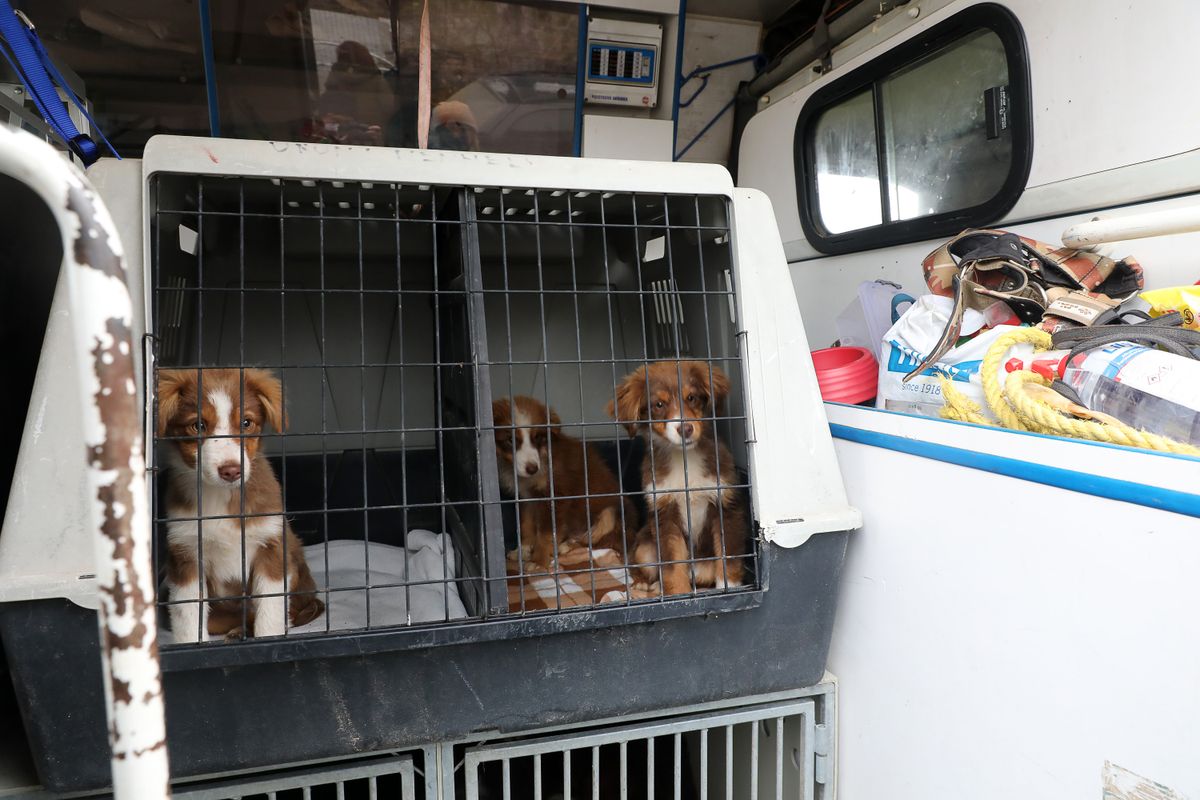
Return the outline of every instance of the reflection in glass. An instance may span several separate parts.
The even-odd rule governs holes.
[[[872,93],[868,89],[825,111],[816,122],[814,141],[819,217],[827,231],[835,234],[880,224],[882,220],[881,198]]]
[[[910,219],[978,205],[997,195],[1009,171],[1012,155],[1012,138],[1007,130],[988,140],[984,98],[986,90],[1008,84],[1008,67],[1003,45],[997,34],[986,30],[971,34],[879,83],[883,98],[886,170],[892,220]]]
[[[417,145],[418,54],[422,0],[210,0],[219,131],[223,137],[413,147]],[[491,0],[440,0],[430,3],[431,73],[431,148],[566,155],[572,154],[579,14],[575,5]],[[123,155],[136,156],[153,133],[210,134],[209,114],[200,32],[200,9],[194,0],[39,0],[30,10],[53,56],[82,77],[100,124]]]
[[[122,156],[139,157],[147,139],[158,132],[205,136],[210,132],[198,15],[194,4],[151,2],[144,0],[107,0],[98,3],[85,0],[40,0],[16,4],[28,12],[55,63],[76,73],[84,82],[86,98],[92,103],[98,125]]]
[[[271,15],[251,14],[247,4],[233,0],[213,0],[213,24],[224,135],[408,147],[417,146],[418,51],[422,2],[418,0],[312,0],[308,3],[281,3]],[[429,148],[571,154],[578,19],[577,9],[556,4],[531,5],[481,0],[440,0],[429,7],[431,51]]]

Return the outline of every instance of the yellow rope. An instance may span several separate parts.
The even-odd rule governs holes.
[[[953,381],[942,375],[938,377],[942,390],[944,403],[939,414],[946,419],[985,425],[995,425],[992,421],[982,414],[982,410],[979,405],[963,394],[953,385]]]
[[[1200,448],[1136,429],[1117,420],[1101,421],[1079,418],[1088,411],[1065,402],[1061,409],[1036,397],[1031,386],[1046,386],[1050,382],[1031,371],[1019,371],[1008,374],[1001,386],[1001,364],[1011,347],[1020,343],[1030,343],[1039,353],[1051,347],[1051,335],[1037,329],[1022,328],[1004,333],[990,346],[980,366],[985,398],[990,409],[1004,428],[1077,438],[1188,455],[1200,456]],[[951,380],[941,375],[940,380],[944,401],[940,416],[949,419],[988,425],[996,424],[984,416],[981,408],[955,388]]]

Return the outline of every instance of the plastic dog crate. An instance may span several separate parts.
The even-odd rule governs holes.
[[[140,162],[102,165],[92,171],[143,279],[148,370],[144,377],[159,569],[166,564],[163,478],[172,437],[155,435],[157,370],[270,369],[280,380],[288,422],[260,439],[282,488],[283,513],[302,541],[327,612],[281,637],[175,643],[167,626],[172,599],[163,588],[160,632],[172,770],[179,778],[413,746],[489,731],[511,732],[790,689],[816,683],[824,670],[846,532],[858,526],[858,514],[847,506],[770,205],[759,193],[734,190],[722,168],[158,137]],[[0,580],[20,574],[21,592],[0,592],[0,632],[40,777],[55,791],[97,789],[108,779],[98,650],[86,567],[51,562],[49,553],[78,545],[81,498],[28,492],[10,502],[0,543]],[[641,365],[692,361],[729,377],[728,399],[705,416],[735,462],[727,483],[681,489],[737,492],[751,532],[745,550],[724,554],[747,565],[742,585],[700,585],[699,564],[722,560],[691,545],[684,557],[633,563],[627,541],[654,524],[643,492],[642,466],[654,453],[607,412],[620,380]],[[492,402],[526,394],[555,409],[566,432],[597,453],[632,504],[624,551],[535,569],[523,562],[517,509],[527,501],[502,489]],[[39,456],[68,449],[70,432],[32,437],[32,413],[18,466],[31,486],[49,469]],[[53,413],[55,332],[50,326],[32,407]],[[689,591],[673,594],[637,576],[682,562],[694,578]]]

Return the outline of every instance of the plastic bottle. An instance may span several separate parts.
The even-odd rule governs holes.
[[[1024,370],[1032,371],[1049,380],[1061,378],[1066,364],[1066,359],[1069,354],[1069,350],[1052,350],[1021,357],[1010,358],[1005,364],[1005,369],[1008,373]]]
[[[1200,447],[1200,361],[1128,342],[1119,342],[1081,354],[1067,364],[1064,356],[1058,365],[1063,381],[1076,390],[1085,406],[1092,410],[1108,414],[1135,428]]]

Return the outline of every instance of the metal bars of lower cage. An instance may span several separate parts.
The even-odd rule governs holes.
[[[267,367],[278,373],[292,426],[258,437],[271,455],[286,503],[282,513],[316,551],[308,557],[329,572],[331,543],[345,537],[363,543],[363,580],[321,589],[326,602],[337,593],[362,592],[366,614],[361,629],[422,624],[424,620],[380,620],[371,600],[377,590],[400,590],[411,610],[411,593],[432,587],[461,589],[470,618],[567,610],[556,590],[550,609],[514,608],[505,561],[506,543],[491,415],[492,400],[515,392],[514,375],[538,376],[527,390],[551,403],[564,396],[576,411],[565,422],[590,444],[611,449],[620,496],[642,501],[642,488],[623,485],[637,457],[601,410],[622,375],[642,364],[692,357],[732,375],[737,396],[728,411],[707,416],[734,447],[744,448],[748,423],[740,393],[742,342],[736,330],[734,294],[727,199],[716,197],[503,188],[416,186],[328,181],[152,175],[152,340],[157,366],[184,369]],[[458,549],[453,564],[443,549],[441,577],[413,578],[406,558],[401,576],[378,581],[371,574],[372,543],[385,544],[423,526],[450,537]],[[256,516],[241,497],[236,512],[167,518],[156,494],[155,523],[237,519],[242,528]],[[598,576],[615,571],[590,557],[569,575],[589,584],[594,606]],[[604,493],[557,493],[553,501],[603,502]],[[155,467],[163,471],[172,436],[154,441]],[[567,321],[568,335],[547,332],[547,317],[556,314]],[[695,551],[680,559],[655,558],[657,567],[699,562]],[[750,492],[744,471],[738,480],[714,488]],[[388,327],[377,329],[376,309],[391,305]],[[512,346],[523,335],[540,343],[533,353]],[[536,279],[530,287],[509,280],[521,268]],[[623,532],[641,526],[621,504]],[[533,300],[537,313],[522,316],[516,306]],[[752,545],[745,558],[757,574],[757,549]],[[339,480],[358,485],[336,498]],[[662,246],[657,258],[646,257],[655,240]],[[254,601],[249,589],[227,598]],[[452,623],[447,598],[442,622]]]
[[[556,800],[641,800],[678,798],[692,800],[831,800],[835,795],[836,689],[830,683],[781,696],[748,698],[718,704],[666,709],[633,722],[602,720],[496,739],[489,735],[361,756],[347,760],[284,767],[176,785],[173,795],[190,800],[253,798],[265,800],[373,800],[393,797],[402,800]]]
[[[416,770],[411,755],[400,755],[352,762],[346,765],[320,766],[249,777],[225,779],[191,787],[184,785],[173,789],[173,797],[183,800],[236,800],[257,796],[267,800],[310,800],[314,797],[335,797],[339,800],[382,800],[387,797],[402,800],[417,800]]]
[[[826,751],[819,734],[817,705],[811,698],[731,710],[709,712],[589,731],[562,733],[538,738],[468,747],[461,758],[465,800],[496,797],[547,800],[557,797],[581,800],[697,798],[704,800],[819,800],[828,796],[826,776],[818,776],[818,764]]]

